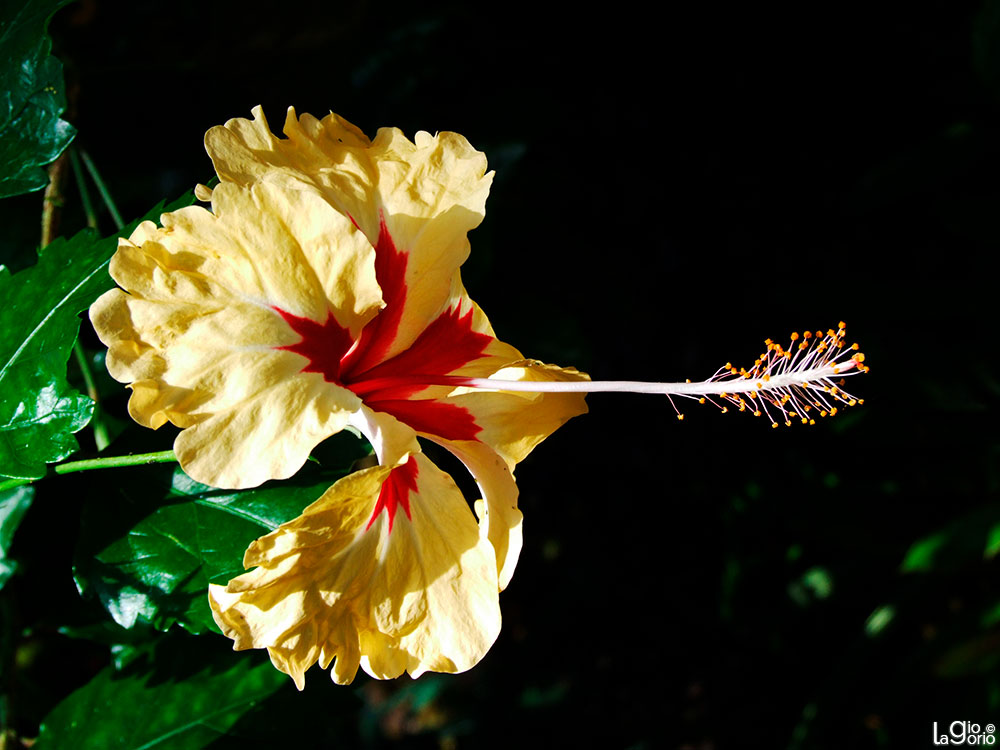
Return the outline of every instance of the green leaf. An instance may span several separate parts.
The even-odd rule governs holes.
[[[967,566],[977,564],[996,555],[1000,542],[1000,504],[991,504],[973,510],[939,530],[913,543],[907,552],[899,570],[905,573],[940,571],[955,571]]]
[[[876,608],[868,618],[865,624],[865,632],[870,637],[874,637],[880,634],[896,617],[896,608],[892,605],[883,605]]]
[[[58,60],[50,55],[51,41],[47,34],[48,21],[56,11],[70,0],[3,0],[0,4],[0,125],[0,197],[11,196],[44,188],[49,180],[43,167],[55,160],[72,140],[75,130],[59,117],[66,107],[62,67]]]
[[[42,722],[35,750],[62,750],[67,747],[82,750],[197,750],[223,737],[245,712],[289,682],[288,678],[276,670],[262,654],[233,654],[221,639],[202,639],[174,637],[159,645],[150,658],[139,658],[120,673],[109,667],[57,706]]]
[[[833,591],[833,580],[829,571],[822,567],[813,567],[803,573],[801,577],[790,584],[788,590],[790,597],[800,606],[808,606],[816,600],[828,599]]]
[[[69,638],[107,645],[111,649],[112,664],[117,671],[121,671],[134,660],[149,653],[156,644],[161,635],[149,626],[126,629],[107,619],[84,625],[66,625],[59,628],[57,632]]]
[[[66,377],[66,366],[79,330],[79,313],[87,308],[100,294],[114,286],[106,267],[117,246],[117,235],[99,240],[92,231],[84,230],[68,240],[60,238],[41,251],[37,264],[14,275],[0,271],[0,299],[5,300],[0,315],[0,477],[35,479],[44,476],[46,463],[57,461],[73,453],[78,448],[73,434],[87,424],[93,412],[93,402],[69,386]],[[144,218],[159,218],[160,213],[193,203],[193,195],[188,195],[166,207],[160,204]],[[129,234],[138,221],[123,230],[122,234]]]
[[[0,588],[2,588],[14,572],[16,568],[14,561],[8,558],[10,547],[14,533],[32,502],[34,495],[34,487],[20,487],[0,493]]]
[[[130,628],[145,621],[164,631],[176,623],[195,633],[216,629],[206,597],[208,583],[224,584],[244,572],[241,559],[249,543],[298,515],[349,470],[352,461],[365,455],[365,444],[346,433],[331,439],[340,449],[341,459],[328,471],[310,468],[301,472],[302,478],[245,491],[217,490],[195,482],[177,468],[172,475],[143,473],[138,483],[120,486],[118,497],[103,495],[86,504],[75,575],[80,593],[94,592],[119,626]]]

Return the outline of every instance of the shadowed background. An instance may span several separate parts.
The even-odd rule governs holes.
[[[750,366],[766,339],[847,322],[873,370],[847,386],[867,403],[815,426],[773,430],[762,419],[690,405],[681,424],[665,399],[630,395],[592,395],[591,414],[567,424],[518,468],[526,545],[511,587],[501,596],[505,627],[488,657],[468,674],[335,687],[315,668],[303,694],[283,689],[236,725],[242,743],[275,739],[294,747],[474,747],[551,741],[563,746],[726,748],[760,742],[788,748],[928,746],[932,722],[1000,720],[1000,443],[993,425],[1000,407],[993,258],[1000,244],[1000,3],[926,3],[919,7],[665,8],[655,17],[623,4],[585,13],[580,6],[307,2],[252,12],[245,3],[114,3],[89,0],[63,8],[53,21],[54,53],[64,62],[79,146],[91,153],[127,220],[213,176],[202,142],[204,131],[261,104],[276,132],[289,105],[318,116],[334,110],[372,135],[379,126],[460,132],[486,154],[496,175],[485,222],[474,233],[463,279],[502,337],[528,356],[588,371],[596,379],[700,380],[725,362]],[[64,529],[53,531],[36,506],[18,543],[41,586],[19,616],[37,635],[20,677],[22,733],[105,663],[107,655],[43,629],[73,596],[69,567],[79,511],[69,496]],[[0,202],[2,259],[15,268],[30,261],[42,199],[36,194]],[[83,226],[83,214],[68,185],[63,231]],[[169,447],[170,434],[145,435],[135,428],[120,439],[146,440],[152,449]],[[73,492],[98,492],[97,476],[78,479]]]

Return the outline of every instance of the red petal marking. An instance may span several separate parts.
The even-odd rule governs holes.
[[[457,307],[444,312],[427,327],[408,349],[368,371],[356,382],[347,384],[370,408],[390,414],[417,431],[452,440],[472,440],[481,430],[468,410],[462,407],[433,400],[407,400],[413,394],[434,382],[435,378],[443,376],[478,358],[494,338],[472,330],[473,309],[462,315]],[[425,382],[420,383],[420,375],[426,376]]]
[[[319,373],[327,381],[349,388],[371,408],[391,414],[417,431],[447,439],[472,440],[481,429],[467,409],[429,399],[407,400],[415,393],[430,385],[445,384],[450,373],[479,358],[493,340],[492,336],[472,330],[474,314],[472,308],[463,315],[457,307],[446,310],[427,326],[409,348],[388,360],[383,359],[397,335],[407,296],[405,280],[408,254],[397,250],[383,219],[376,248],[375,271],[387,306],[362,329],[358,343],[353,349],[349,331],[338,324],[331,312],[323,324],[274,308],[301,338],[298,343],[277,348],[301,355],[309,361],[301,371]]]
[[[407,350],[371,369],[349,386],[358,395],[362,397],[403,399],[422,389],[418,379],[412,376],[426,375],[430,381],[434,376],[446,375],[479,358],[494,338],[472,330],[473,309],[462,316],[457,307],[444,312],[428,326]],[[392,389],[392,395],[382,392],[387,389]]]
[[[474,417],[466,408],[434,400],[424,400],[390,399],[382,400],[364,399],[366,405],[375,410],[390,414],[417,431],[445,439],[456,440],[473,440],[482,428],[476,424]]]
[[[340,370],[343,357],[353,343],[348,330],[340,326],[330,312],[323,325],[310,319],[297,316],[275,307],[275,310],[301,338],[298,343],[276,348],[298,354],[309,360],[301,372],[312,372],[322,374],[327,382],[340,383]]]
[[[382,217],[380,224],[380,232],[375,248],[375,265],[376,279],[381,291],[386,307],[362,329],[359,345],[341,363],[342,372],[348,378],[364,372],[382,361],[396,337],[404,310],[407,293],[405,277],[408,260],[408,251],[398,251]]]
[[[367,532],[383,510],[387,511],[389,522],[389,531],[391,532],[397,507],[402,506],[407,518],[411,518],[409,502],[409,493],[417,491],[417,482],[418,468],[415,458],[412,454],[406,464],[393,469],[383,483],[372,515],[366,527]]]

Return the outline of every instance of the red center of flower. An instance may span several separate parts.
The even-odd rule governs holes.
[[[292,329],[302,337],[298,343],[278,348],[304,356],[307,361],[301,371],[321,374],[327,382],[335,383],[353,391],[373,410],[389,413],[418,432],[452,440],[473,440],[481,429],[468,410],[457,405],[419,396],[427,386],[446,382],[449,375],[482,355],[493,337],[472,330],[473,310],[462,315],[458,309],[447,309],[434,319],[408,348],[389,358],[388,354],[397,336],[406,308],[408,289],[406,278],[409,254],[397,249],[383,219],[375,249],[375,272],[386,306],[361,331],[356,345],[349,332],[338,324],[332,313],[321,323],[275,308]],[[409,514],[407,502],[403,501],[404,510]]]
[[[391,532],[397,508],[401,505],[408,519],[410,517],[409,496],[410,492],[416,492],[417,488],[416,480],[418,473],[418,468],[415,458],[411,455],[407,463],[392,470],[384,481],[372,515],[366,527],[366,531],[370,528],[382,511],[385,510],[388,516],[389,531]]]

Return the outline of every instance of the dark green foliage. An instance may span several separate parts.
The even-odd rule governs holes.
[[[226,734],[241,716],[288,681],[287,677],[279,673],[259,654],[250,655],[227,652],[222,640],[203,641],[175,636],[160,643],[120,671],[107,667],[53,710],[43,722],[36,747],[40,750],[149,750],[153,748],[192,750],[205,747]]]
[[[37,478],[44,475],[46,463],[64,458],[78,448],[72,434],[89,422],[93,407],[91,400],[71,388],[66,380],[66,365],[79,328],[78,313],[87,307],[106,285],[106,263],[115,241],[98,242],[91,232],[81,232],[74,241],[58,240],[41,253],[37,265],[14,276],[5,272],[0,278],[0,292],[6,300],[0,341],[0,475],[17,478]]]
[[[87,424],[93,411],[93,401],[70,386],[66,379],[67,362],[80,327],[79,313],[87,308],[100,294],[114,286],[106,268],[117,246],[117,236],[101,239],[91,230],[83,230],[68,240],[59,238],[40,252],[37,264],[14,275],[0,271],[0,296],[4,301],[0,329],[0,476],[32,479],[44,476],[46,464],[66,457],[78,448],[73,434]],[[161,212],[193,203],[193,196],[187,196],[165,207],[162,203],[148,213],[150,218],[158,218]],[[138,221],[122,230],[127,235]]]
[[[16,569],[16,564],[8,555],[14,534],[24,515],[30,506],[34,496],[34,487],[20,487],[0,492],[0,589]]]
[[[50,54],[51,42],[46,32],[50,16],[71,0],[1,0],[0,5],[0,198],[43,189],[49,180],[43,167],[57,158],[74,137],[75,129],[59,117],[67,107],[61,62]]]
[[[306,471],[304,481],[272,483],[262,488],[238,492],[214,489],[194,482],[177,468],[146,472],[140,481],[117,487],[114,492],[92,498],[85,506],[75,576],[80,592],[97,596],[114,620],[123,628],[131,628],[140,620],[164,631],[176,622],[195,634],[216,627],[209,609],[206,594],[208,583],[224,584],[244,571],[241,558],[249,543],[295,517],[325,492],[350,467],[352,460],[365,456],[364,442],[347,433],[332,437],[339,460],[331,463],[333,471]]]

